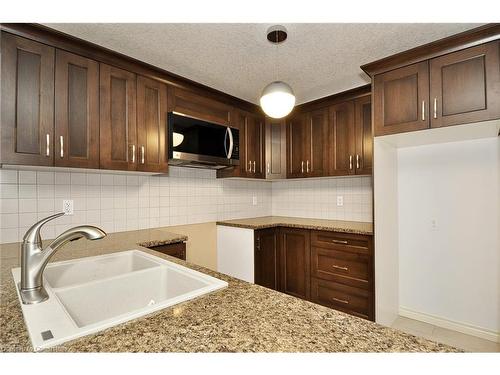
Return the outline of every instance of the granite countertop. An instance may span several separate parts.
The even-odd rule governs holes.
[[[290,217],[273,216],[267,216],[261,217],[222,221],[218,221],[217,225],[231,226],[251,229],[255,230],[282,226],[287,227],[307,229],[331,231],[349,233],[371,235],[373,234],[373,223],[369,222],[362,222],[335,220],[317,219]]]
[[[132,249],[139,249],[229,282],[229,287],[189,301],[47,350],[61,352],[395,352],[453,352],[457,349],[420,338],[318,305],[212,271],[145,248],[136,244],[161,244],[186,237],[178,236],[161,229],[109,234],[105,239],[97,241],[78,240],[71,243],[57,253],[54,260],[62,260],[103,254]],[[26,329],[11,274],[11,269],[20,265],[19,244],[0,245],[0,351],[6,352],[33,351]]]

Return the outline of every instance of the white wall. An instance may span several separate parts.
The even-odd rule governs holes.
[[[399,256],[398,241],[398,189],[397,176],[398,166],[397,149],[380,138],[374,138],[374,198],[375,234],[374,238],[375,244],[375,314],[376,322],[390,327],[398,316],[399,308],[399,267],[398,260]]]
[[[500,164],[499,157],[500,141],[498,137],[486,139],[398,149],[397,167],[399,212],[399,293],[400,307],[415,312],[495,332],[500,331],[500,263],[499,178]],[[434,219],[437,227],[431,226]]]
[[[304,179],[277,181],[272,183],[272,215],[279,216],[304,217],[336,220],[359,221],[372,222],[372,177],[351,177],[347,178],[337,177],[336,178]],[[337,194],[343,196],[344,206],[336,206]]]

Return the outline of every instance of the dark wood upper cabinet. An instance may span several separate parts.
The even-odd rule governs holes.
[[[425,129],[429,128],[429,65],[426,61],[396,69],[385,73],[375,75],[373,82],[374,104],[374,124],[375,136],[385,135]]]
[[[167,87],[164,83],[144,77],[138,75],[137,80],[137,145],[138,149],[137,158],[137,170],[152,172],[166,172],[168,168],[167,163],[167,145],[168,145],[166,132],[167,98]]]
[[[306,140],[307,144],[306,165],[306,173],[308,177],[319,177],[328,175],[328,170],[329,166],[328,159],[329,138],[328,119],[328,109],[320,109],[309,113],[307,117],[307,135]]]
[[[330,175],[349,175],[355,173],[354,155],[355,151],[355,128],[354,124],[355,120],[354,111],[354,101],[349,101],[337,104],[330,107],[330,122],[331,126],[330,133]]]
[[[1,39],[1,163],[31,165],[52,166],[54,162],[54,69],[55,52],[54,48],[3,32],[1,32]]]
[[[280,228],[280,245],[281,251],[279,263],[280,275],[280,291],[304,299],[308,299],[310,295],[310,231],[308,230],[289,228]]]
[[[325,176],[328,172],[328,109],[321,109],[309,112],[296,114],[288,121],[287,134],[287,151],[288,155],[287,162],[287,177],[292,178]]]
[[[281,179],[286,178],[286,124],[285,120],[277,120],[267,118],[265,126],[265,155],[266,159],[265,170],[266,179]]]
[[[307,137],[306,116],[300,113],[292,116],[288,122],[287,127],[287,177],[292,178],[303,177],[305,172],[305,157],[309,149],[306,139]]]
[[[279,232],[278,228],[267,228],[269,229],[255,230],[255,237],[254,270],[254,283],[271,289],[278,290],[278,270],[279,248]]]
[[[55,87],[55,165],[66,167],[99,168],[99,64],[95,61],[64,51],[56,50]]]
[[[173,111],[192,117],[207,121],[229,126],[233,125],[234,119],[231,118],[232,107],[225,104],[203,96],[194,92],[177,88],[172,88],[169,96],[170,106]]]
[[[240,169],[243,176],[255,178],[265,178],[264,165],[264,119],[257,115],[239,110],[239,119],[240,165]]]
[[[126,170],[137,170],[137,165],[136,103],[136,74],[104,64],[100,64],[100,165],[103,169]]]
[[[357,174],[362,175],[372,174],[373,162],[373,141],[371,107],[371,95],[367,95],[359,98],[354,101],[355,123],[355,149],[354,166]]]
[[[500,117],[500,77],[499,42],[495,41],[446,55],[430,60],[430,89],[431,111],[431,127],[440,127],[495,119]]]

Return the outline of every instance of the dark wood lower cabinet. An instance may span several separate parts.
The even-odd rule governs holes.
[[[374,321],[374,274],[373,237],[369,235],[363,235],[325,231],[308,230],[295,228],[281,227],[255,230],[255,283],[303,299],[345,312],[366,319]]]
[[[311,286],[311,301],[332,308],[366,319],[373,320],[369,315],[370,307],[370,302],[371,296],[368,290],[352,287],[344,284],[313,278],[312,277]]]
[[[275,228],[269,228],[255,231],[254,282],[259,285],[276,290],[278,289],[278,265],[277,261],[279,258],[279,231],[275,230]]]
[[[171,244],[148,247],[151,249],[167,255],[175,257],[184,260],[186,260],[186,243],[184,242],[178,242],[180,243],[175,243]]]
[[[281,246],[280,257],[280,290],[285,293],[304,299],[309,299],[310,291],[310,231],[301,229],[289,228],[281,228],[280,233]]]

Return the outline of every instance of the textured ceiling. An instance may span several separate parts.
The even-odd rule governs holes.
[[[50,27],[119,52],[243,99],[256,103],[264,86],[277,78],[290,84],[295,92],[299,104],[368,83],[369,79],[359,68],[362,64],[478,26],[477,24],[284,24],[288,31],[288,40],[277,48],[266,40],[266,31],[271,24],[45,24]]]

